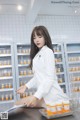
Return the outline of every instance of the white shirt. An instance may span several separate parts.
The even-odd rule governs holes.
[[[29,89],[32,88],[37,88],[37,90],[34,95],[36,97],[39,99],[43,98],[46,104],[53,103],[59,100],[68,100],[68,98],[65,93],[64,94],[57,81],[57,79],[55,69],[55,63],[53,51],[48,47],[46,45],[44,46],[40,49],[40,50],[35,56],[33,60],[33,71],[34,75],[33,77],[26,85]]]

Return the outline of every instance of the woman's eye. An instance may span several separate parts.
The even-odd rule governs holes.
[[[40,39],[42,36],[39,36]]]

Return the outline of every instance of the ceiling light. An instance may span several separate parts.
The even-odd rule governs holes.
[[[18,10],[22,10],[22,6],[20,5],[18,5],[17,8]]]

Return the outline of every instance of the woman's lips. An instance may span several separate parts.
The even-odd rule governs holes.
[[[37,45],[40,45],[40,43],[37,43]]]

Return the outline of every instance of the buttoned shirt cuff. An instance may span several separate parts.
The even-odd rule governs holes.
[[[30,83],[26,83],[28,84],[25,84],[28,89],[32,88],[32,85]]]
[[[40,91],[41,92],[37,92],[33,95],[40,100],[43,96],[42,92]]]

